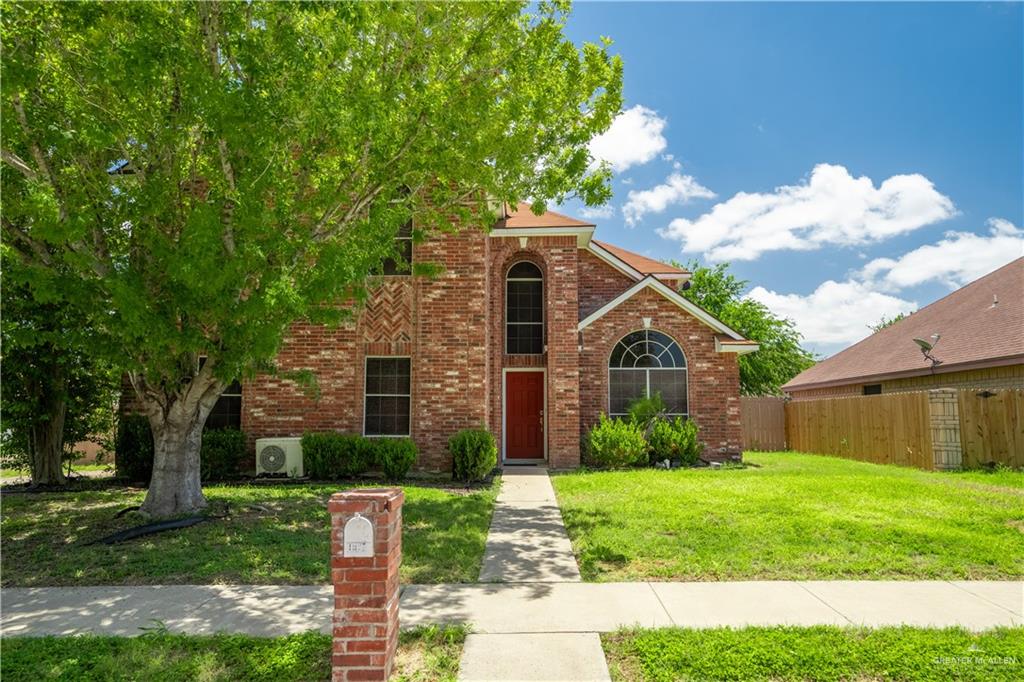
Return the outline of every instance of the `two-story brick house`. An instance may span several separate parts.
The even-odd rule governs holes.
[[[240,425],[250,439],[300,435],[307,430],[332,430],[376,436],[410,436],[419,446],[418,469],[449,470],[446,440],[460,429],[486,425],[497,438],[503,462],[545,462],[558,469],[580,464],[580,438],[602,413],[622,414],[628,401],[649,390],[660,392],[671,412],[695,419],[707,446],[705,457],[723,459],[740,456],[739,382],[737,356],[758,348],[679,294],[690,274],[593,239],[594,225],[551,212],[536,217],[523,205],[505,215],[489,233],[476,229],[435,236],[422,243],[402,242],[413,262],[437,263],[445,269],[437,278],[415,277],[388,266],[355,321],[337,328],[295,323],[278,357],[278,366],[287,370],[310,369],[318,376],[319,400],[309,399],[295,383],[270,375],[243,382],[234,398],[222,399],[210,420]]]

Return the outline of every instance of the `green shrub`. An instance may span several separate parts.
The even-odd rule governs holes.
[[[631,420],[611,419],[602,414],[599,423],[590,429],[589,436],[589,463],[599,467],[618,468],[646,463],[648,447],[640,426]]]
[[[638,398],[630,402],[627,408],[629,419],[639,426],[645,434],[645,436],[650,434],[649,430],[656,420],[664,419],[667,408],[659,392],[652,396]]]
[[[666,460],[680,460],[684,466],[693,465],[703,451],[703,445],[698,438],[698,428],[695,422],[678,416],[673,419],[659,419],[654,421],[647,439],[648,441],[651,463]]]
[[[386,479],[390,482],[397,482],[405,477],[416,460],[417,454],[417,449],[413,441],[407,438],[379,438],[374,440],[375,458],[376,462],[381,468]]]
[[[453,459],[453,479],[469,482],[482,479],[497,465],[497,446],[491,433],[485,429],[465,429],[450,438],[448,442],[448,449]]]
[[[202,439],[200,463],[201,480],[218,480],[232,477],[238,473],[240,464],[246,456],[246,443],[244,434],[240,430],[227,428],[211,430],[204,432]]]
[[[366,471],[371,465],[374,455],[374,445],[369,439],[356,435],[341,434],[333,432],[320,433],[306,432],[301,441],[305,474],[314,479],[332,479],[356,476]]]
[[[133,482],[143,481],[147,482],[151,481],[154,455],[154,441],[148,420],[144,415],[120,415],[115,443],[116,469],[118,476],[124,477]]]

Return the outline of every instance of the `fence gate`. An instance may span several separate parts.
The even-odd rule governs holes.
[[[741,396],[742,445],[745,450],[758,450],[762,451],[785,450],[787,446],[785,423],[784,398],[772,396]]]

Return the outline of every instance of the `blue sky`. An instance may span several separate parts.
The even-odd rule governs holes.
[[[653,257],[731,262],[734,273],[751,282],[751,295],[797,323],[810,349],[827,356],[869,333],[866,325],[886,315],[919,308],[1024,253],[1024,4],[817,4],[577,3],[566,32],[577,41],[609,35],[625,66],[625,113],[591,149],[615,166],[614,198],[606,210],[594,212],[570,202],[558,210],[595,219],[600,238]]]

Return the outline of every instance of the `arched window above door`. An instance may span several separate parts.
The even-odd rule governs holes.
[[[544,352],[544,289],[543,274],[538,266],[528,261],[519,261],[510,267],[506,276],[505,321],[506,330],[505,353],[510,354],[539,354]]]

